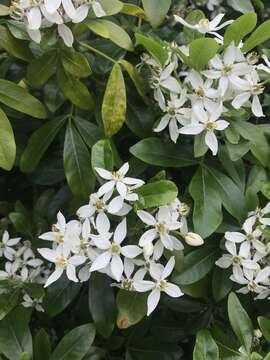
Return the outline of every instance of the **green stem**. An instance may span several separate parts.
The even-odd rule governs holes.
[[[85,43],[81,42],[79,42],[79,46],[80,45],[85,48],[97,54],[110,61],[111,62],[115,63],[116,65],[117,61],[112,58],[104,53],[93,47]]]

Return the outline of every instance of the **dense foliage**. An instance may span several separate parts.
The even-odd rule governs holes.
[[[174,360],[183,359],[206,360],[251,360],[270,359],[270,182],[269,178],[270,152],[269,135],[270,98],[267,90],[270,77],[270,6],[266,0],[0,0],[0,240],[0,360]]]

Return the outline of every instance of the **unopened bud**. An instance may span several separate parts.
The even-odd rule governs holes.
[[[257,338],[261,338],[262,336],[262,331],[261,333],[260,329],[255,329],[254,332],[254,336]]]
[[[204,242],[204,241],[201,236],[195,233],[189,232],[185,235],[185,240],[188,245],[193,246],[199,246],[203,244]]]
[[[149,259],[152,255],[154,250],[154,247],[152,243],[151,242],[147,244],[143,247],[143,251],[144,257],[145,259]]]

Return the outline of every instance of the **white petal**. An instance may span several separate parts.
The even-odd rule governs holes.
[[[108,208],[108,212],[111,214],[115,214],[121,210],[123,206],[124,202],[123,198],[121,196],[117,196],[109,203]]]
[[[86,18],[88,14],[89,8],[87,4],[86,4],[79,6],[76,10],[75,17],[73,19],[73,23],[78,23],[82,22]]]
[[[112,180],[112,173],[109,171],[102,168],[97,168],[96,166],[95,170],[101,178],[105,179],[106,180]]]
[[[215,122],[216,124],[216,130],[221,131],[226,129],[230,124],[230,123],[224,120],[219,120]]]
[[[244,231],[248,234],[251,234],[253,231],[253,226],[254,226],[256,221],[256,217],[251,217],[251,218],[246,219],[242,227]]]
[[[119,282],[122,276],[124,270],[123,263],[120,257],[118,256],[113,256],[111,262],[111,270],[113,275],[118,282]]]
[[[77,276],[76,275],[75,266],[74,266],[70,264],[69,264],[66,269],[66,272],[68,279],[74,282],[78,282]]]
[[[93,11],[98,18],[101,17],[106,16],[106,14],[101,5],[98,1],[94,0],[92,4]]]
[[[118,181],[116,184],[116,188],[119,194],[124,198],[126,197],[127,193],[127,189],[126,185],[122,182]]]
[[[212,131],[207,131],[205,137],[205,142],[208,147],[209,147],[212,152],[213,155],[215,156],[217,154],[218,150],[218,143],[217,138],[214,132]]]
[[[196,29],[196,26],[194,25],[192,25],[188,23],[182,18],[177,15],[174,15],[175,20],[185,26],[192,29]]]
[[[110,181],[101,186],[98,191],[98,196],[100,197],[104,195],[105,194],[110,193],[113,189],[115,185],[115,181],[113,180]]]
[[[27,32],[30,38],[35,42],[39,44],[41,41],[41,34],[40,30],[35,30],[27,29]]]
[[[78,266],[81,265],[85,262],[86,258],[83,256],[77,255],[72,256],[69,260],[69,263],[74,266]]]
[[[111,259],[111,254],[109,252],[105,252],[98,256],[94,261],[90,269],[90,272],[96,271],[102,269],[104,269],[109,263]]]
[[[97,229],[100,234],[107,234],[109,232],[110,228],[110,222],[107,216],[104,212],[102,212],[98,214],[96,220],[96,225]]]
[[[245,104],[248,101],[251,95],[250,92],[245,92],[241,94],[240,94],[237,96],[235,98],[232,103],[232,106],[236,109],[240,109],[244,103]]]
[[[114,242],[121,244],[123,240],[124,240],[127,234],[127,222],[125,217],[121,222],[122,223],[118,224],[115,230],[114,237]]]
[[[156,224],[156,220],[155,219],[152,215],[145,211],[141,210],[140,210],[136,212],[138,213],[137,214],[142,221],[146,224],[152,226],[154,226]]]
[[[47,248],[41,248],[37,249],[38,251],[41,255],[43,257],[47,260],[51,262],[55,262],[58,255],[57,254],[55,251]]]
[[[37,7],[33,7],[27,12],[28,28],[31,30],[37,30],[40,28],[42,19],[41,17],[41,13],[39,8]]]
[[[231,241],[235,243],[240,243],[244,241],[245,241],[246,237],[244,234],[237,232],[226,232],[225,234],[225,238],[226,240]]]
[[[54,272],[50,275],[46,282],[46,283],[44,287],[47,287],[60,278],[63,273],[63,269],[58,267],[57,267]]]
[[[91,205],[85,205],[81,207],[77,210],[77,213],[78,217],[83,218],[87,218],[91,217],[94,213],[95,212],[95,208]]]
[[[166,265],[162,274],[162,279],[166,279],[172,272],[175,266],[175,258],[173,257],[172,256]]]
[[[62,4],[65,11],[68,17],[73,20],[76,16],[76,11],[72,1],[70,0],[62,0]]]
[[[154,311],[158,304],[160,299],[160,290],[156,289],[154,289],[150,294],[148,297],[147,301],[148,309],[147,316],[148,316]]]
[[[164,292],[169,295],[169,296],[174,298],[182,296],[183,294],[180,289],[177,285],[171,283],[167,283],[166,287],[165,288]]]
[[[216,265],[222,268],[227,268],[231,266],[232,262],[232,257],[229,255],[224,255],[214,263],[216,264]]]
[[[121,248],[121,253],[126,257],[132,259],[136,257],[142,253],[142,249],[135,245],[128,245]]]
[[[47,11],[47,12],[52,13],[56,12],[60,6],[62,1],[63,0],[44,0],[44,4]]]
[[[194,124],[185,126],[180,129],[179,132],[180,134],[195,135],[199,134],[204,130],[204,126],[203,125],[198,123],[199,124]]]
[[[126,175],[129,170],[129,166],[128,162],[127,162],[123,164],[118,171],[120,173],[124,176]]]
[[[149,229],[151,230],[147,230],[141,237],[139,241],[139,246],[143,247],[148,244],[152,242],[155,238],[157,234],[156,229]]]
[[[155,287],[155,283],[151,281],[135,280],[133,284],[134,288],[137,292],[147,292],[154,288]]]
[[[264,115],[261,103],[260,102],[259,98],[257,95],[253,97],[252,106],[252,110],[253,114],[257,117],[264,117]]]
[[[58,31],[59,35],[63,40],[66,46],[68,47],[72,47],[74,40],[73,34],[69,27],[64,24],[59,24],[58,27]]]

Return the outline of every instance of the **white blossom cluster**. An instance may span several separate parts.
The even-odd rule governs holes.
[[[48,267],[44,263],[44,261],[36,256],[31,247],[31,243],[28,239],[24,241],[20,238],[10,238],[8,231],[4,231],[0,244],[0,256],[3,266],[0,271],[0,280],[7,280],[16,283],[25,283],[44,284],[50,271]],[[35,307],[37,311],[43,311],[41,304],[43,299],[32,299],[26,292],[23,297],[22,305],[26,307]]]
[[[59,212],[57,218],[57,223],[53,225],[51,231],[41,235],[40,238],[52,242],[52,246],[38,249],[39,253],[47,260],[55,265],[54,271],[47,280],[45,287],[58,280],[64,272],[72,282],[83,282],[89,279],[91,273],[96,271],[106,274],[117,282],[112,285],[129,291],[150,292],[148,299],[148,315],[154,310],[158,303],[162,291],[173,297],[181,296],[182,292],[176,285],[167,281],[175,266],[174,251],[183,250],[183,245],[179,239],[181,236],[190,246],[198,246],[203,244],[203,240],[199,235],[188,232],[186,217],[189,212],[189,206],[176,199],[171,204],[154,209],[150,212],[138,210],[137,215],[138,228],[136,235],[140,230],[144,233],[134,241],[134,235],[130,236],[127,224],[127,216],[133,208],[132,206],[139,198],[136,190],[144,184],[142,180],[126,176],[130,166],[126,163],[117,171],[112,172],[99,168],[95,169],[98,175],[105,181],[95,194],[90,195],[89,203],[79,208],[77,212],[78,220],[66,221],[63,215]],[[168,261],[164,267],[165,253]]]
[[[244,294],[251,292],[255,294],[255,299],[263,299],[269,297],[270,293],[270,244],[269,240],[270,212],[270,202],[263,208],[258,208],[248,214],[248,217],[244,223],[242,228],[242,232],[225,232],[225,247],[227,252],[220,259],[216,261],[216,265],[222,268],[227,268],[232,267],[232,274],[230,279],[236,283],[243,286],[237,291]]]
[[[66,24],[70,22],[75,23],[80,23],[87,17],[90,9],[92,9],[96,17],[101,17],[106,15],[106,14],[98,0],[12,0],[10,7],[10,15],[13,19],[24,22],[28,33],[31,39],[39,44],[41,40],[41,33],[40,29],[57,25],[58,33],[68,47],[72,46],[74,39],[72,31]]]
[[[258,64],[260,56],[254,53],[243,54],[241,50],[242,43],[238,46],[232,43],[210,60],[206,69],[201,71],[190,69],[179,59],[190,55],[188,46],[179,46],[175,42],[169,46],[167,63],[163,66],[155,59],[146,54],[142,55],[142,64],[147,66],[149,73],[149,84],[153,91],[155,100],[164,114],[153,130],[158,133],[168,128],[170,139],[176,143],[180,135],[203,135],[208,148],[216,155],[218,151],[218,137],[222,138],[222,132],[231,124],[222,118],[229,109],[239,109],[251,102],[251,109],[254,116],[259,117],[264,116],[260,98],[264,91],[264,84],[260,76],[270,72],[270,63],[266,56],[261,56],[265,64]],[[196,30],[203,34],[209,34],[214,36],[217,42],[223,45],[223,38],[217,31],[232,23],[232,20],[220,24],[225,14],[219,14],[213,20],[203,19],[196,25],[189,24],[179,16],[175,16],[176,21],[191,29]]]

